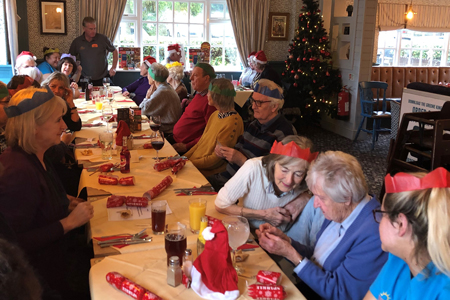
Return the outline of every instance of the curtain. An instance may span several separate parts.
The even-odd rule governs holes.
[[[82,24],[83,19],[88,16],[93,17],[96,21],[97,28],[97,32],[101,33],[105,35],[112,41],[114,41],[115,36],[120,25],[120,23],[125,7],[127,0],[80,0],[80,12],[79,16],[80,24],[80,33],[84,32],[83,31]]]
[[[241,61],[247,67],[247,58],[249,53],[253,51],[264,50],[265,37],[267,32],[270,0],[227,0],[228,8],[238,50],[240,55]]]
[[[378,3],[378,22],[377,26],[380,31],[394,30],[404,28],[417,31],[440,32],[450,32],[450,23],[447,18],[450,14],[450,6],[441,6],[413,5],[413,11],[417,13],[412,20],[406,21],[405,14],[409,8],[410,5],[400,4]]]
[[[14,69],[15,65],[15,60],[18,55],[18,22],[20,18],[17,14],[16,0],[5,0],[7,31],[7,36],[9,48],[10,57],[12,69],[12,74],[16,74]]]

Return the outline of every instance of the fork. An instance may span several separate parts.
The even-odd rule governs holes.
[[[128,241],[139,240],[140,237],[145,234],[146,228],[145,228],[139,232],[135,234],[130,236],[131,237],[122,238],[118,238],[105,241],[99,241],[98,244],[99,245],[118,242],[124,241]]]
[[[119,167],[120,165],[120,163],[115,163],[110,170],[110,172],[114,170],[114,169]],[[98,169],[89,175],[90,176],[91,176],[96,173],[102,170],[99,168]]]

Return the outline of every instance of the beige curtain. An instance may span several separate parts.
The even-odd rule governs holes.
[[[270,0],[227,0],[228,8],[237,46],[242,63],[247,66],[247,57],[250,52],[255,51],[263,50],[267,31]]]
[[[450,32],[450,23],[448,20],[450,13],[450,6],[441,6],[413,5],[413,11],[417,13],[412,20],[406,22],[405,13],[408,9],[410,5],[400,4],[378,3],[378,19],[377,26],[380,31],[394,30],[404,28],[418,31],[441,32]]]
[[[96,20],[97,26],[97,32],[101,33],[105,35],[112,41],[114,40],[115,36],[120,25],[120,23],[125,7],[127,0],[80,0],[80,13],[79,17],[80,23],[80,35],[83,31],[82,24],[83,19],[88,16],[92,17]]]

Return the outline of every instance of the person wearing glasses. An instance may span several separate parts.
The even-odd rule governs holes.
[[[399,173],[394,176],[387,175],[385,179],[386,193],[381,210],[374,210],[374,217],[379,224],[379,232],[382,249],[389,253],[389,258],[364,299],[450,299],[450,202],[450,173],[445,169],[441,167],[429,173]]]
[[[378,233],[378,224],[372,216],[372,210],[381,208],[379,202],[373,197],[368,194],[368,187],[361,166],[355,157],[339,151],[328,151],[320,154],[310,167],[306,179],[307,185],[314,195],[314,207],[320,208],[325,218],[321,228],[317,235],[317,240],[314,246],[306,246],[290,238],[279,229],[267,223],[262,225],[256,232],[261,247],[273,254],[285,257],[295,266],[294,271],[300,280],[297,286],[306,299],[362,299],[382,268],[388,256],[381,248],[380,237]]]
[[[297,134],[294,128],[279,112],[284,103],[282,88],[272,81],[265,79],[259,81],[250,97],[250,101],[253,109],[255,119],[245,128],[244,132],[239,138],[234,148],[223,146],[216,147],[215,152],[217,156],[227,160],[226,172],[215,174],[207,178],[218,192],[224,185],[248,159],[268,155],[274,141],[281,141],[285,136]]]

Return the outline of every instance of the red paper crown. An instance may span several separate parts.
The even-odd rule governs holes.
[[[428,189],[429,188],[443,188],[450,187],[450,174],[445,168],[439,167],[428,174],[422,178],[418,178],[411,174],[401,172],[393,176],[389,175],[390,174],[386,175],[385,180],[386,193],[396,193],[408,191]]]
[[[288,144],[284,145],[280,142],[275,141],[271,149],[270,153],[274,154],[278,154],[293,157],[300,158],[309,162],[310,163],[314,160],[315,160],[318,155],[318,152],[311,153],[309,148],[303,149],[298,146],[294,141],[289,142]]]

